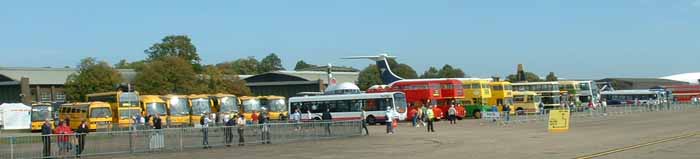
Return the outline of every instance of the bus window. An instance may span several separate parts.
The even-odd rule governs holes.
[[[111,118],[112,116],[111,110],[110,109],[105,107],[106,108],[94,108],[92,109],[90,114],[90,118],[98,118],[107,117]]]
[[[398,106],[397,112],[402,113],[406,112],[408,108],[407,109],[407,104],[406,99],[404,94],[396,93],[398,94],[394,94],[394,102],[396,106]]]
[[[524,96],[516,95],[518,96],[513,96],[513,98],[514,102],[521,103],[525,102],[525,98]]]

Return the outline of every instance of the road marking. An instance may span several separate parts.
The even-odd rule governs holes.
[[[696,132],[694,133],[693,133],[682,135],[667,138],[654,141],[635,145],[619,148],[614,149],[602,152],[592,154],[578,157],[574,158],[576,159],[590,159],[604,156],[625,151],[639,148],[652,145],[671,141],[686,138],[695,136],[700,134],[700,133]]]

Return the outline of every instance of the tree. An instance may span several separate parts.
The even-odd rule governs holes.
[[[456,69],[451,66],[452,65],[447,64],[442,67],[438,74],[440,78],[463,78],[465,77],[465,73],[460,69],[458,68]]]
[[[537,82],[542,81],[539,76],[531,72],[525,72],[525,75],[528,82]],[[510,82],[519,82],[517,76],[518,75],[512,74],[510,75],[509,75],[505,78]]]
[[[553,73],[555,72],[550,72],[546,77],[546,81],[558,81],[558,77]]]
[[[282,62],[280,58],[274,53],[271,53],[271,54],[267,56],[261,60],[258,67],[259,71],[259,73],[273,72],[274,71],[284,70],[284,68],[282,66]]]
[[[197,93],[205,93],[210,94],[221,93],[225,93],[232,94],[240,96],[250,95],[251,93],[250,89],[245,86],[245,81],[239,79],[237,75],[233,74],[227,74],[222,70],[216,67],[212,66],[205,67],[202,75],[200,79],[198,79],[198,85],[195,91]]]
[[[146,64],[142,70],[138,72],[135,78],[135,84],[137,89],[143,94],[189,94],[195,91],[195,83],[197,79],[197,76],[193,68],[187,60],[174,56],[170,56],[157,59]]]
[[[253,57],[252,56],[245,58],[241,58],[234,61],[221,63],[216,65],[216,67],[217,67],[227,74],[249,75],[252,75],[260,73],[259,69],[258,68],[259,62]]]
[[[135,61],[130,63],[124,59],[123,59],[118,62],[118,63],[114,65],[114,68],[119,69],[133,69],[137,71],[138,71],[144,67],[146,63],[146,62],[142,60],[138,61]]]
[[[80,63],[77,67],[77,72],[68,76],[64,87],[67,98],[70,101],[82,101],[87,94],[94,93],[113,91],[115,90],[115,86],[119,85],[122,81],[121,75],[105,61],[97,61],[95,58],[89,57],[88,58],[82,59]]]
[[[361,71],[360,72],[358,78],[358,86],[361,90],[365,90],[374,85],[377,85],[382,83],[379,75],[380,73],[378,68],[375,64],[371,64],[365,68]]]
[[[297,71],[304,69],[316,67],[318,67],[317,65],[309,64],[302,60],[299,60],[296,64],[294,70]]]
[[[419,77],[422,78],[438,78],[440,77],[439,72],[436,68],[431,66],[428,70],[424,71],[424,73]]]
[[[147,60],[150,61],[156,60],[162,58],[173,56],[179,57],[183,59],[189,63],[197,70],[201,70],[201,65],[199,64],[201,60],[197,52],[196,47],[192,44],[191,40],[188,36],[184,35],[171,35],[163,38],[161,43],[154,44],[148,49],[144,51],[147,55]]]

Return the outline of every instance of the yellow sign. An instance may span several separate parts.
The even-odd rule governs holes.
[[[551,110],[549,116],[550,114],[549,119],[548,130],[551,132],[564,132],[568,131],[570,122],[570,114],[569,110]]]

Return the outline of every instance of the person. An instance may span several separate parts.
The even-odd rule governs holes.
[[[430,100],[426,100],[426,103],[421,107],[422,111],[421,116],[421,122],[424,127],[427,126],[427,122],[426,124],[427,118],[426,120],[427,116],[427,112],[430,102]]]
[[[365,131],[365,136],[368,136],[369,134],[367,126],[368,122],[367,124],[367,117],[366,119],[367,115],[365,109],[362,109],[361,115],[362,129],[366,130]]]
[[[391,107],[387,107],[385,114],[386,119],[385,123],[386,125],[386,133],[390,135],[394,133],[393,128],[392,122],[393,118],[393,114],[391,110]]]
[[[153,121],[151,121],[153,117],[152,114],[148,114],[145,119],[144,125],[146,129],[147,128],[150,126],[151,126],[152,122]]]
[[[224,137],[225,135],[225,142],[227,147],[231,147],[231,144],[233,140],[233,130],[232,130],[235,125],[236,127],[236,119],[235,117],[232,119],[224,118],[225,124]],[[228,115],[227,115],[225,116],[230,116]]]
[[[511,109],[509,105],[507,104],[506,103],[503,107],[503,111],[504,115],[506,121],[509,121],[510,119],[510,113]]]
[[[324,122],[328,122],[325,124],[325,128],[328,135],[331,135],[331,127],[330,129],[332,122],[332,116],[330,112],[330,109],[327,108],[325,112],[322,115],[322,119]]]
[[[156,113],[153,120],[153,128],[157,130],[161,130],[162,128],[162,119],[161,119],[159,114],[157,113]]]
[[[63,155],[68,152],[69,152],[71,148],[70,137],[73,132],[66,122],[65,121],[60,122],[60,126],[54,130],[54,134],[57,134],[57,140],[59,148],[59,155]]]
[[[417,122],[416,127],[420,127],[421,125],[425,126],[424,119],[424,106],[421,106],[421,107],[417,109],[417,113],[416,114],[417,118],[416,119],[418,123]]]
[[[414,127],[418,127],[418,123],[417,119],[418,117],[417,112],[418,114],[418,108],[413,108],[413,111],[411,115],[413,115],[412,122],[412,126]],[[410,109],[410,106],[409,107]]]
[[[150,145],[151,149],[159,149],[163,147],[164,147],[164,138],[161,133],[162,127],[162,119],[158,113],[156,113],[154,114],[152,123],[153,127],[151,128],[155,129],[151,135],[150,141]]]
[[[269,115],[267,109],[263,107],[261,112],[260,113],[258,121],[261,126],[261,140],[262,144],[270,144],[270,138]]]
[[[251,117],[252,121],[252,124],[258,124],[258,119],[259,119],[258,115],[259,116],[256,110],[253,110]]]
[[[53,131],[52,132],[52,127],[51,123],[49,119],[45,119],[44,123],[41,128],[42,139],[43,147],[43,154],[44,158],[49,158],[49,156],[51,156],[51,135]]]
[[[492,115],[491,115],[493,123],[494,122],[496,122],[498,118],[498,107],[495,105],[494,105],[491,107],[491,111]]]
[[[607,115],[607,101],[606,99],[602,99],[601,102],[601,104],[603,111],[604,114]]]
[[[540,112],[542,115],[546,114],[546,111],[544,107],[544,103],[542,102],[539,103],[539,108]]]
[[[65,123],[69,128],[70,126],[70,118],[68,117],[66,117],[64,121],[65,121]]]
[[[296,127],[295,130],[299,130],[301,129],[300,125],[301,121],[301,112],[299,108],[296,108],[293,114],[292,115],[292,119],[295,123]]]
[[[208,129],[210,122],[211,124],[211,118],[210,120],[209,115],[205,114],[206,115],[202,115],[203,120],[202,121],[203,125],[202,123],[203,140],[202,142],[204,149],[210,148],[208,141]]]
[[[77,130],[77,132],[76,136],[78,139],[78,144],[76,152],[76,155],[79,159],[80,157],[80,156],[84,150],[85,144],[85,136],[89,133],[89,129],[87,124],[87,120],[83,119]]]
[[[429,132],[435,132],[433,124],[434,120],[434,116],[433,107],[435,107],[431,105],[429,109],[426,110],[427,130]]]
[[[217,126],[217,125],[220,121],[217,116],[217,113],[210,113],[210,116],[212,117],[208,118],[212,121],[210,124],[212,126]]]
[[[244,130],[246,125],[246,121],[244,115],[241,113],[239,113],[236,121],[237,127],[237,131],[239,138],[239,146],[244,146],[245,141],[244,140]]]
[[[448,110],[448,118],[450,122],[450,124],[456,124],[456,109],[454,104],[452,104]]]
[[[227,113],[228,114],[224,114],[222,120],[222,122],[225,126],[227,122],[228,124],[228,122],[231,118],[231,116]]]

